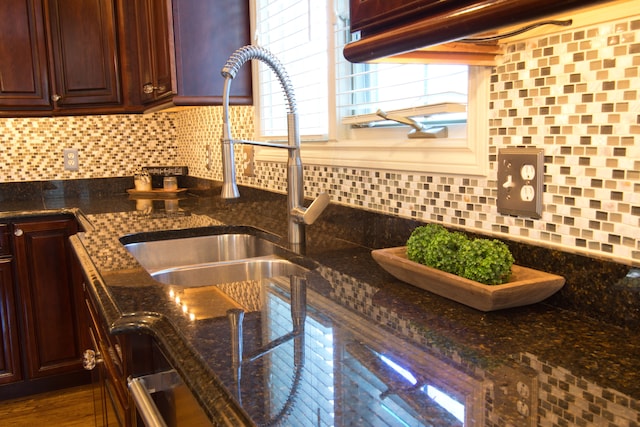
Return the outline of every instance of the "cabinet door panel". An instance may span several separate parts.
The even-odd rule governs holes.
[[[25,108],[46,110],[51,108],[48,85],[45,34],[41,0],[6,0],[0,2],[0,26],[2,33],[0,40],[0,71],[0,110],[6,108],[12,109]]]
[[[77,265],[73,262],[68,242],[68,236],[76,232],[77,226],[74,220],[49,221],[16,223],[14,228],[22,230],[22,234],[15,238],[15,255],[25,335],[26,361],[27,371],[30,378],[36,378],[54,374],[81,370],[81,355],[87,340],[83,339],[86,333],[81,316],[82,300],[81,280],[77,270]]]
[[[111,105],[121,103],[120,79],[118,69],[118,60],[116,40],[116,14],[114,0],[48,0],[51,32],[51,47],[53,66],[55,73],[55,95],[60,97],[57,103],[58,107],[85,106],[89,104],[98,104]]]
[[[136,26],[139,74],[140,78],[140,94],[142,103],[146,104],[160,100],[173,94],[175,75],[174,50],[172,24],[170,16],[171,2],[167,0],[142,0],[135,3]]]
[[[152,30],[153,28],[152,36],[154,49],[155,53],[154,58],[157,85],[158,89],[156,95],[159,98],[172,93],[175,85],[175,50],[173,42],[173,32],[171,8],[171,0],[150,0],[151,4]]]
[[[217,2],[196,0],[173,0],[174,33],[176,42],[177,95],[174,99],[175,105],[189,105],[220,104],[222,99],[223,78],[219,75],[228,58],[236,49],[250,43],[249,14],[249,2],[245,0],[228,2],[222,8]],[[247,105],[252,104],[251,67],[246,65],[238,74],[231,87],[230,102],[234,104]]]
[[[93,302],[89,294],[85,293],[85,299],[87,318],[89,323],[92,342],[92,348],[96,349],[102,356],[102,362],[97,364],[93,371],[99,371],[99,393],[101,401],[96,407],[102,408],[100,415],[105,426],[121,427],[135,425],[135,412],[129,399],[129,394],[126,383],[126,378],[130,375],[128,363],[130,350],[127,336],[117,336],[110,335],[98,315]]]
[[[2,340],[0,348],[0,384],[10,383],[21,379],[21,372],[18,345],[17,326],[14,308],[15,304],[13,292],[13,285],[12,262],[10,258],[0,259],[0,330],[2,333]]]

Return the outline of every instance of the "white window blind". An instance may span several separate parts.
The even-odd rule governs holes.
[[[387,111],[402,110],[436,104],[453,103],[467,104],[468,67],[464,65],[428,65],[406,64],[349,64],[342,67],[348,71],[339,75],[338,79],[347,82],[338,86],[344,89],[337,93],[340,117],[368,114],[380,110]],[[453,114],[449,113],[445,115],[431,115],[428,121],[458,121],[466,119],[466,113]]]
[[[270,51],[282,63],[290,78],[293,86],[298,110],[300,133],[304,136],[327,137],[329,122],[328,113],[329,109],[328,56],[328,37],[327,5],[326,0],[255,0],[256,28],[254,43]],[[259,91],[258,99],[259,109],[258,132],[262,137],[279,137],[287,135],[287,107],[283,91],[274,73],[265,64],[260,63],[258,69]]]

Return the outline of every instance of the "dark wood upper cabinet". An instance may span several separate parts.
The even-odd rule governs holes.
[[[132,96],[139,98],[143,108],[147,110],[169,106],[221,105],[224,80],[219,73],[229,56],[237,49],[250,43],[250,25],[249,2],[245,0],[231,2],[192,0],[138,0],[135,6],[136,26],[129,31],[136,34],[137,63],[139,80]],[[250,66],[236,76],[231,88],[230,103],[237,105],[249,105],[253,103]]]
[[[45,31],[42,0],[6,0],[0,2],[0,59],[0,112],[4,109],[11,109],[52,110],[52,105],[49,92]]]
[[[248,0],[229,1],[173,0],[173,9],[177,86],[177,93],[173,100],[175,105],[218,105],[222,104],[223,79],[220,72],[230,55],[237,49],[250,43],[250,16]],[[245,66],[238,74],[231,87],[230,103],[240,105],[252,105],[251,66]]]
[[[387,28],[401,25],[429,15],[438,13],[453,8],[452,1],[440,0],[350,0],[350,24],[352,32],[361,31],[362,35],[379,32]],[[461,6],[471,3],[476,0],[456,0],[454,6]]]
[[[611,2],[611,0],[471,0],[350,0],[351,28],[352,32],[361,31],[360,39],[350,43],[345,47],[343,53],[346,59],[352,62],[367,62],[385,58],[388,62],[414,51],[444,44],[480,34],[499,30],[507,27],[527,24],[559,14],[587,7]],[[468,50],[473,53],[476,49],[473,43],[467,48],[463,46],[461,50]],[[409,62],[415,62],[415,57],[409,56]]]
[[[55,89],[52,96],[57,108],[66,108],[91,105],[105,106],[122,104],[122,96],[120,86],[120,76],[116,29],[116,3],[112,0],[47,0],[51,36],[49,41],[50,45],[54,85]]]
[[[7,0],[0,2],[0,54],[3,59],[0,63],[0,116],[75,114],[86,112],[123,112],[116,10],[117,0]]]
[[[134,29],[137,55],[137,64],[139,80],[135,90],[140,99],[140,104],[144,106],[171,98],[175,93],[175,63],[171,9],[171,0],[138,0],[133,3],[136,24]]]
[[[0,117],[100,114],[119,113],[138,113],[173,105],[218,105],[222,103],[223,79],[219,73],[228,57],[237,49],[250,43],[250,24],[249,1],[195,0],[2,0],[0,4],[0,71]],[[231,90],[230,104],[249,105],[253,103],[250,66],[237,75]]]

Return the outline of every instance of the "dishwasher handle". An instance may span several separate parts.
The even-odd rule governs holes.
[[[130,377],[127,379],[128,387],[138,410],[138,412],[147,427],[168,427],[164,420],[145,385],[143,379]]]

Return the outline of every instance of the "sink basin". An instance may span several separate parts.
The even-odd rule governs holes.
[[[187,231],[174,231],[125,236],[120,239],[127,251],[133,255],[140,264],[153,278],[161,283],[185,287],[205,286],[225,283],[258,280],[278,276],[287,276],[303,274],[310,270],[289,260],[298,257],[263,237],[250,233],[246,227],[232,228],[216,234],[209,228],[202,231],[205,235],[193,235],[182,237]],[[192,229],[187,233],[195,233]]]
[[[163,270],[151,274],[154,279],[162,283],[178,286],[189,286],[187,287],[214,285],[225,283],[259,280],[272,277],[298,275],[306,273],[308,269],[284,259],[275,258],[265,259],[256,258],[237,261],[224,262]]]
[[[148,272],[152,274],[160,270],[220,262],[268,256],[276,254],[277,245],[263,238],[251,234],[231,233],[189,237],[128,243],[124,246]]]

